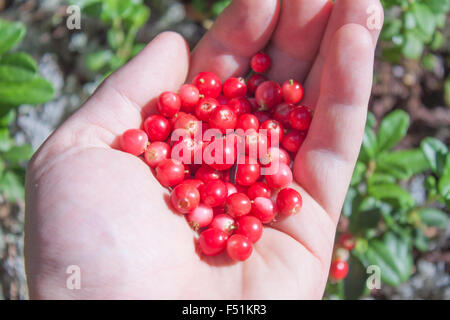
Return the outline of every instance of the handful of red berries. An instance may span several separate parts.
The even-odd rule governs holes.
[[[173,209],[185,216],[193,229],[201,232],[197,243],[203,254],[210,256],[226,251],[233,260],[243,261],[249,258],[253,250],[253,244],[259,240],[263,231],[263,224],[273,223],[277,215],[286,217],[299,212],[302,206],[302,197],[296,190],[287,187],[293,182],[292,159],[304,141],[312,119],[312,114],[309,108],[297,105],[303,97],[303,89],[300,83],[293,79],[286,81],[282,86],[263,75],[271,66],[271,58],[263,53],[258,53],[251,59],[251,67],[254,72],[247,80],[231,77],[222,84],[218,76],[210,72],[203,72],[197,75],[191,84],[184,84],[177,93],[163,92],[156,103],[159,114],[149,116],[143,123],[143,129],[130,129],[123,133],[120,140],[121,150],[137,156],[144,155],[145,162],[150,166],[161,185],[171,190],[170,201]]]

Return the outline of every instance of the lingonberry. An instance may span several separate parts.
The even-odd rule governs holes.
[[[191,114],[183,114],[178,117],[173,126],[173,130],[184,130],[185,132],[193,137],[197,135],[200,131],[201,122],[193,115]]]
[[[338,238],[338,245],[350,251],[354,249],[355,247],[355,239],[352,234],[351,234],[348,232],[343,232]]]
[[[175,210],[183,214],[186,214],[198,207],[200,200],[200,194],[197,188],[196,188],[190,184],[181,183],[175,187],[172,191],[170,195],[170,200]]]
[[[259,85],[255,93],[255,97],[258,104],[263,110],[270,110],[276,106],[282,101],[282,97],[281,88],[279,84],[273,81],[267,81]]]
[[[188,213],[186,217],[189,224],[194,230],[198,230],[198,229],[206,227],[211,224],[214,215],[211,207],[205,204],[200,203],[195,209],[194,209]]]
[[[185,177],[185,169],[184,165],[180,161],[172,159],[167,159],[162,161],[156,168],[156,177],[160,184],[166,188],[175,186],[183,181]]]
[[[278,166],[278,163],[284,163],[289,166],[291,160],[289,155],[284,149],[276,147],[272,147],[268,149],[266,154],[265,154],[259,158],[259,163],[264,167],[269,167],[269,170],[275,170],[274,166]]]
[[[253,200],[258,197],[262,197],[269,198],[271,197],[271,190],[267,184],[263,182],[256,182],[256,183],[250,186],[247,193],[249,198]]]
[[[159,141],[156,141],[151,143],[146,150],[144,154],[144,157],[147,164],[152,168],[156,168],[163,160],[171,158],[170,157],[171,153],[171,149],[169,145],[167,143]]]
[[[302,131],[295,130],[291,130],[291,131],[284,135],[281,144],[284,149],[290,152],[295,153],[297,152],[303,143],[306,137],[306,133]]]
[[[254,71],[258,73],[262,73],[268,70],[271,66],[271,60],[270,56],[264,53],[260,52],[253,56],[250,62],[250,65],[253,70]]]
[[[239,116],[245,113],[250,113],[252,110],[252,106],[250,102],[247,98],[243,97],[240,97],[232,99],[226,104],[235,112],[236,116]]]
[[[296,80],[294,79],[290,79],[283,83],[282,90],[284,101],[287,103],[296,104],[302,100],[303,96],[303,88],[300,83]]]
[[[221,94],[222,84],[220,78],[212,72],[201,72],[194,78],[193,83],[199,90],[201,94],[207,97],[217,98]]]
[[[248,91],[250,94],[254,95],[258,86],[262,83],[268,80],[265,76],[261,74],[255,73],[249,77],[247,85]]]
[[[281,103],[274,108],[273,116],[273,120],[274,119],[280,122],[285,128],[289,128],[290,126],[289,118],[290,112],[296,108],[293,104],[283,103]]]
[[[262,223],[268,223],[272,222],[274,218],[276,213],[274,205],[271,199],[263,197],[258,197],[253,200],[251,212],[250,214],[255,217],[259,219]]]
[[[291,111],[289,116],[289,120],[291,127],[297,130],[304,131],[308,130],[312,121],[312,116],[311,112],[308,108],[304,106],[300,106]]]
[[[250,212],[251,208],[251,204],[250,200],[246,194],[242,193],[237,193],[230,195],[226,200],[225,208],[225,212],[234,218],[240,217],[241,216],[246,215]]]
[[[226,214],[222,213],[220,213],[215,215],[210,225],[211,228],[216,228],[221,230],[225,232],[229,235],[233,233],[236,228],[235,224],[235,220],[230,216]]]
[[[172,129],[178,119],[181,117],[183,117],[189,115],[189,114],[182,111],[181,111],[177,113],[174,116],[170,118],[169,119],[170,126]]]
[[[260,166],[257,161],[253,158],[246,156],[241,160],[240,158],[238,161],[236,173],[236,182],[240,185],[245,186],[249,186],[255,183],[259,179],[260,175]]]
[[[232,108],[226,105],[222,105],[217,107],[212,113],[209,120],[209,124],[211,127],[220,130],[224,135],[228,129],[229,130],[235,129],[237,121],[237,117],[236,114]]]
[[[204,151],[204,159],[205,163],[210,165],[213,168],[220,171],[226,170],[230,168],[234,165],[237,156],[236,147],[236,139],[232,136],[228,135],[223,138],[217,139],[208,144]]]
[[[333,280],[338,281],[343,279],[347,276],[349,269],[348,263],[346,261],[340,260],[336,260],[331,263],[330,270],[330,276]]]
[[[198,242],[200,249],[202,253],[208,256],[212,256],[217,255],[224,251],[227,245],[228,235],[227,233],[219,229],[215,228],[208,228],[200,234]]]
[[[181,100],[179,96],[175,93],[167,91],[168,92],[163,92],[159,97],[157,104],[157,108],[159,113],[163,116],[169,118],[173,117],[176,113],[180,111],[181,105]]]
[[[239,234],[245,236],[253,243],[257,242],[261,237],[263,232],[263,227],[262,223],[259,219],[255,217],[250,215],[246,215],[239,218],[236,223],[237,227],[235,231],[236,234]]]
[[[208,97],[200,100],[195,108],[195,113],[198,118],[199,119],[203,121],[208,121],[213,111],[219,106],[219,102],[216,99]]]
[[[271,119],[271,117],[270,113],[263,111],[257,111],[252,114],[255,116],[256,116],[260,124],[266,121]]]
[[[271,146],[278,146],[282,139],[284,134],[284,129],[282,125],[277,121],[273,119],[271,119],[266,121],[261,124],[260,129],[268,131],[267,132],[267,138]]]
[[[120,146],[122,151],[138,156],[145,152],[148,142],[148,137],[146,133],[142,130],[138,129],[130,129],[125,131],[120,138]]]
[[[295,190],[291,188],[285,188],[280,191],[277,196],[276,202],[276,206],[279,214],[286,216],[288,216],[299,213],[302,207],[302,198],[300,194]]]
[[[291,170],[289,166],[284,163],[279,163],[277,168],[275,168],[275,172],[268,172],[268,173],[265,177],[266,182],[268,186],[272,189],[278,189],[286,187],[292,183],[293,179],[293,175]]]
[[[227,189],[228,191],[227,195],[228,197],[233,194],[238,193],[238,191],[235,185],[229,182],[226,182]]]
[[[203,165],[196,171],[195,176],[195,178],[200,180],[206,183],[213,180],[218,180],[223,179],[223,173],[220,171],[216,170],[211,167],[207,165]]]
[[[242,235],[238,234],[234,234],[228,239],[227,244],[227,252],[230,257],[234,260],[239,261],[244,261],[248,259],[251,255],[253,250],[253,246],[251,241],[246,237]]]
[[[190,185],[198,189],[205,183],[201,180],[197,179],[187,179],[182,182],[184,184]]]
[[[202,149],[203,142],[194,139],[190,137],[181,137],[179,141],[175,142],[172,147],[171,157],[181,162],[186,165],[193,164],[197,159],[201,159],[203,148]]]
[[[151,115],[145,120],[143,125],[144,129],[148,136],[149,140],[153,142],[156,141],[165,141],[168,137],[170,135],[171,129],[170,123],[168,119],[160,115]]]
[[[218,98],[217,99],[217,100],[220,106],[221,105],[227,105],[229,100],[229,99],[222,94],[220,94]]]
[[[259,122],[257,118],[257,117],[252,114],[248,113],[247,113],[240,115],[237,122],[236,129],[241,129],[245,131],[252,129],[256,131],[258,131],[259,127]]]
[[[232,99],[245,96],[247,92],[247,85],[245,84],[245,80],[242,78],[235,78],[234,77],[227,79],[224,83],[222,89],[224,96],[228,98],[228,99]]]
[[[269,143],[268,139],[266,135],[260,132],[255,131],[254,129],[250,129],[245,132],[244,142],[245,144],[245,150],[246,154],[254,158],[259,158],[259,156],[265,154],[269,147]]]
[[[181,100],[181,110],[185,111],[186,112],[193,112],[196,105],[197,105],[200,98],[200,93],[198,89],[198,88],[193,85],[189,84],[186,84],[181,87],[179,91],[179,95]]]
[[[219,180],[214,180],[207,182],[200,187],[200,194],[202,202],[212,207],[216,207],[224,205],[228,194],[227,187],[223,181]]]

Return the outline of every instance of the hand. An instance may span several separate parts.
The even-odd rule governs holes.
[[[31,298],[97,298],[280,299],[285,298],[321,299],[325,288],[333,247],[336,226],[362,140],[371,87],[374,52],[379,30],[367,30],[368,8],[373,5],[382,10],[378,0],[339,0],[333,3],[327,0],[293,0],[280,2],[276,0],[235,0],[224,12],[198,45],[191,57],[183,39],[175,33],[161,33],[134,59],[107,79],[90,99],[45,142],[30,163],[27,176],[26,209],[26,264]],[[305,84],[304,104],[315,109],[314,119],[307,138],[295,160],[294,173],[296,185],[305,200],[301,213],[266,228],[250,259],[244,263],[231,263],[227,257],[206,259],[196,254],[194,237],[184,218],[169,211],[163,196],[168,192],[161,187],[143,161],[118,150],[118,138],[126,129],[139,127],[144,117],[154,111],[154,100],[164,90],[176,90],[198,72],[206,70],[219,74],[223,79],[246,73],[251,55],[265,48],[274,61],[269,77],[278,81],[294,77]],[[66,268],[75,264],[81,268],[81,290],[67,290],[66,285]]]

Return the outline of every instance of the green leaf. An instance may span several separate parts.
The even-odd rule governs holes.
[[[24,183],[22,179],[12,171],[6,171],[0,178],[0,192],[4,194],[9,200],[14,201],[20,199],[24,197]]]
[[[426,0],[426,3],[427,5],[433,12],[438,13],[445,13],[449,11],[450,9],[450,0]]]
[[[2,158],[7,162],[16,164],[30,159],[33,153],[33,150],[31,146],[27,144],[23,144],[25,145],[15,146],[11,147],[8,151],[2,154]]]
[[[374,158],[376,154],[377,148],[377,140],[376,136],[374,132],[371,128],[367,127],[366,126],[365,130],[362,143],[361,150],[363,158],[363,162],[367,162],[369,160]]]
[[[392,19],[394,20],[386,21],[382,29],[381,38],[384,40],[390,40],[396,35],[400,33],[402,25],[402,22],[398,19]]]
[[[436,31],[433,37],[433,39],[431,43],[430,44],[430,49],[434,51],[441,49],[445,41],[444,37],[442,33],[438,31]]]
[[[438,186],[439,192],[446,201],[450,200],[450,173],[445,174],[447,175],[442,176],[439,180]]]
[[[419,211],[419,214],[420,220],[424,225],[440,228],[446,228],[448,223],[448,217],[446,213],[438,209],[432,208],[424,208]]]
[[[413,13],[416,18],[417,23],[420,29],[427,35],[433,35],[434,32],[436,27],[436,21],[435,17],[433,13],[427,5],[420,3],[416,2],[411,5],[411,9]]]
[[[373,113],[369,111],[367,114],[366,126],[373,129],[376,126],[377,122],[375,115]]]
[[[46,80],[38,76],[31,80],[32,81],[14,83],[4,82],[0,82],[0,103],[13,104],[11,105],[30,104],[34,104],[43,103],[51,99],[54,93],[52,85]]]
[[[366,165],[363,163],[358,161],[355,166],[350,185],[353,186],[358,184],[362,181],[364,174],[366,171]]]
[[[348,261],[349,267],[349,272],[347,276],[344,280],[344,296],[346,300],[355,300],[360,298],[367,290],[366,282],[367,278],[367,274],[366,269],[360,261],[352,255],[351,255]]]
[[[28,54],[23,52],[17,52],[13,53],[7,54],[0,58],[0,65],[6,65],[19,67],[34,73],[36,73],[38,69],[37,64],[33,58]]]
[[[381,154],[377,160],[377,170],[387,173],[394,176],[398,179],[409,179],[413,175],[423,172],[430,168],[427,160],[424,155],[421,149],[412,149],[410,150],[404,150]]]
[[[415,28],[417,24],[416,19],[416,18],[412,12],[408,12],[407,10],[403,16],[403,24],[405,29],[410,30]]]
[[[0,128],[0,152],[4,152],[10,149],[13,143],[13,141],[11,138],[8,128]]]
[[[21,23],[17,22],[11,22],[1,19],[0,20],[0,55],[4,54],[15,46],[21,41],[24,36],[26,32],[25,27]]]
[[[125,24],[126,24],[128,28],[136,28],[138,29],[145,25],[145,24],[148,20],[150,16],[150,10],[147,6],[143,5],[135,5],[130,8],[130,10],[125,18]]]
[[[409,126],[409,115],[405,112],[401,110],[397,110],[388,114],[382,121],[379,128],[377,137],[378,145],[378,152],[388,150],[394,146],[405,136]]]
[[[0,111],[0,127],[6,127],[10,125],[15,119],[16,115],[16,111],[14,109],[10,108],[8,109],[6,109],[5,112]],[[0,109],[2,108],[1,106]]]
[[[402,46],[401,50],[404,56],[409,59],[417,59],[422,55],[424,48],[424,44],[422,40],[413,32],[407,32],[405,38],[405,40]]]
[[[413,235],[413,244],[419,251],[424,252],[428,251],[429,243],[428,239],[425,235],[421,229],[415,229]]]
[[[37,77],[36,73],[20,67],[8,65],[0,65],[0,83],[5,82],[11,82],[9,83],[18,82],[24,82],[29,81]]]
[[[376,172],[370,177],[369,182],[369,184],[373,185],[378,184],[395,184],[396,182],[396,178],[390,174],[378,172]]]
[[[368,189],[368,193],[375,198],[392,204],[398,207],[405,208],[409,208],[414,206],[415,202],[410,193],[405,190],[399,186],[395,184],[378,184],[376,185],[370,185]]]
[[[450,108],[450,77],[449,77],[445,80],[444,85],[444,100],[448,108],[449,106]]]
[[[97,71],[101,69],[106,66],[109,62],[113,55],[112,51],[108,50],[102,50],[89,54],[86,59],[86,64],[89,69],[93,71]]]
[[[421,148],[425,155],[425,156],[429,163],[431,170],[436,174],[440,176],[443,172],[446,164],[447,159],[448,149],[445,144],[444,144],[439,140],[435,138],[431,137],[426,137],[421,143]]]
[[[347,217],[350,217],[357,209],[357,207],[359,203],[359,195],[357,191],[354,188],[350,187],[347,192],[342,209],[342,214]]]
[[[376,239],[376,240],[369,241],[369,247],[365,254],[365,257],[367,265],[375,265],[381,268],[381,277],[382,281],[390,285],[395,286],[407,281],[411,275],[413,264],[411,253],[410,240],[403,237],[400,237],[391,232],[387,232],[381,240]]]

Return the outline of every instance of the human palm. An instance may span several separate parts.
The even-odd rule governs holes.
[[[30,162],[27,175],[26,212],[26,265],[31,298],[98,298],[277,299],[286,298],[321,299],[326,284],[336,225],[361,143],[371,87],[374,49],[379,31],[365,29],[367,7],[375,5],[382,10],[378,0],[337,0],[334,4],[327,0],[292,0],[281,3],[277,0],[235,0],[224,12],[198,45],[191,58],[184,40],[175,33],[163,33],[154,40],[134,59],[107,79],[90,99],[48,139]],[[118,136],[127,129],[139,127],[143,118],[154,112],[154,100],[163,91],[176,90],[200,71],[212,71],[225,78],[246,73],[250,57],[264,47],[274,60],[269,77],[280,82],[293,77],[305,84],[304,104],[315,109],[314,119],[307,138],[296,158],[294,168],[295,186],[303,196],[304,204],[299,214],[267,226],[250,259],[242,263],[235,263],[225,256],[206,258],[196,251],[194,234],[182,217],[170,211],[167,205],[167,190],[161,187],[143,161],[118,150]],[[78,265],[81,271],[81,290],[69,290],[66,286],[66,269],[71,265]]]

